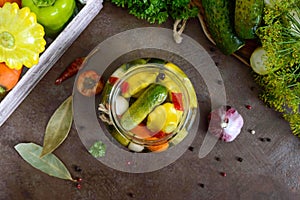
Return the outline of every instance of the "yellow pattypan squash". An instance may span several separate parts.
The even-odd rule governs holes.
[[[36,16],[29,8],[25,7],[21,8],[15,3],[5,3],[3,7],[0,10],[0,62],[5,62],[8,67],[14,69],[21,69],[23,65],[29,68],[38,63],[39,59],[39,54],[45,50],[46,40],[45,42],[44,36],[45,34],[43,26],[37,23]]]

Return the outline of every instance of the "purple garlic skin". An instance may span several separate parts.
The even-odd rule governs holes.
[[[243,117],[240,115],[236,109],[230,106],[224,106],[212,111],[210,114],[210,119],[208,131],[222,140],[226,142],[230,142],[234,140],[240,133],[244,123]]]

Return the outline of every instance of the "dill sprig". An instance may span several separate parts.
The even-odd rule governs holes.
[[[256,82],[261,86],[263,92],[260,94],[260,98],[271,107],[278,111],[283,113],[283,117],[290,123],[291,129],[294,134],[300,137],[300,55],[300,4],[298,0],[279,0],[275,0],[272,6],[266,7],[264,11],[264,25],[258,29],[257,34],[261,40],[262,46],[267,51],[267,57],[266,66],[270,72],[266,75],[256,75],[255,78]]]

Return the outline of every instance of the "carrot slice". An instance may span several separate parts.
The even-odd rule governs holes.
[[[166,150],[167,148],[168,150],[169,144],[167,141],[166,143],[159,145],[148,146],[147,148],[151,151],[154,152],[161,152]]]
[[[166,142],[165,143],[157,145],[155,145],[147,146],[148,149],[153,152],[161,152],[166,150],[167,148],[168,150],[169,144],[170,143]],[[147,140],[156,140],[159,138],[152,137],[151,138],[147,138]]]

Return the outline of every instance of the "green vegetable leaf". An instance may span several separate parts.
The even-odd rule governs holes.
[[[96,158],[102,157],[105,156],[106,149],[106,145],[102,142],[100,141],[95,142],[91,147],[90,146],[89,153],[90,153]]]
[[[144,0],[140,1],[132,0],[111,0],[118,6],[124,7],[128,7],[129,13],[135,16],[140,19],[145,19],[150,23],[154,23],[156,22],[160,24],[166,21],[170,17],[174,19],[187,19],[192,17],[196,17],[198,13],[198,7],[190,5],[190,0],[163,0],[165,1],[157,0]]]
[[[42,147],[36,144],[32,143],[20,143],[15,146],[16,151],[17,151],[24,160],[34,167],[51,176],[52,176],[63,179],[74,181],[70,174],[68,170],[65,166],[54,154],[50,153],[41,158],[40,159],[40,155],[42,150]]]
[[[72,111],[72,96],[70,96],[62,103],[54,113],[50,119],[47,125],[45,134],[44,139],[43,149],[41,155],[40,154],[41,157],[54,151],[66,138],[67,137],[72,125],[73,118]]]

